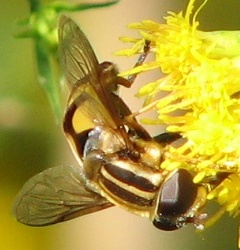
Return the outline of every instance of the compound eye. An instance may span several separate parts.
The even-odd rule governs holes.
[[[158,214],[160,213],[166,215],[179,215],[187,212],[196,199],[197,193],[198,188],[196,184],[194,184],[192,180],[192,175],[188,171],[183,169],[180,169],[170,177],[170,179],[165,182],[160,192]]]
[[[185,223],[187,219],[185,214],[191,207],[195,201],[197,196],[198,188],[192,181],[192,175],[188,171],[183,169],[180,169],[176,172],[165,182],[160,190],[158,203],[153,224],[160,229],[165,230],[174,230],[182,227]]]

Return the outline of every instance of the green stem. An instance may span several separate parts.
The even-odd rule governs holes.
[[[40,78],[39,80],[42,88],[43,88],[46,93],[51,106],[56,117],[58,123],[61,121],[62,115],[60,92],[60,82],[59,84],[60,78],[60,72],[59,63],[57,57],[57,56],[52,53],[51,54],[47,54],[39,45],[39,43],[36,43],[36,51],[37,59],[38,71]]]
[[[58,13],[64,11],[70,11],[68,12],[77,11],[82,11],[94,8],[101,8],[110,6],[115,4],[120,0],[116,0],[112,1],[109,1],[97,3],[84,3],[72,5],[65,3],[57,3],[57,5],[54,3],[50,5],[58,12]]]
[[[39,9],[41,5],[40,1],[38,0],[28,0],[30,5],[30,9],[31,13],[35,12],[35,11],[39,10]]]

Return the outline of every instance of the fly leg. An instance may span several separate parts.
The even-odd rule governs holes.
[[[135,68],[142,65],[144,62],[146,58],[150,51],[150,41],[146,40],[145,43],[144,48],[143,46],[143,51],[140,55],[137,62],[134,66],[133,68]],[[132,85],[136,78],[138,74],[138,73],[130,75],[127,78],[127,79],[130,83]]]

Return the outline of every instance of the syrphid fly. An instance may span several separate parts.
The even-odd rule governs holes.
[[[132,82],[118,76],[118,72],[114,64],[107,62],[99,63],[89,42],[78,26],[69,18],[61,15],[59,23],[59,50],[63,73],[70,88],[70,93],[63,121],[63,130],[73,152],[80,166],[64,166],[48,169],[31,178],[23,187],[16,199],[14,206],[14,214],[19,222],[33,226],[44,226],[64,221],[109,207],[114,205],[119,206],[133,213],[150,219],[157,228],[165,230],[174,230],[182,227],[187,223],[192,223],[197,226],[201,225],[202,209],[206,200],[206,191],[205,187],[193,184],[191,173],[183,169],[168,172],[159,169],[164,156],[164,148],[166,143],[170,143],[180,137],[175,134],[167,134],[152,139],[147,131],[139,124],[135,118],[128,119],[131,115],[131,111],[117,93],[118,86],[123,85],[130,88]],[[150,45],[148,41],[145,50],[138,61],[137,65],[142,63],[148,51]]]

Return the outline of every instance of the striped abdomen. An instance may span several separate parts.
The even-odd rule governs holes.
[[[139,214],[143,216],[149,217],[149,214],[154,206],[156,196],[159,190],[160,185],[163,181],[163,177],[160,171],[144,166],[140,163],[137,163],[133,161],[124,159],[116,159],[118,160],[110,161],[101,167],[97,184],[100,190],[102,195],[106,197],[109,201],[116,205],[118,205],[136,214]]]

